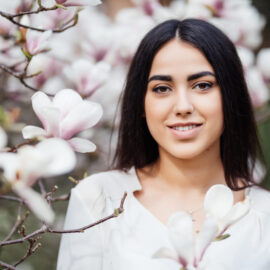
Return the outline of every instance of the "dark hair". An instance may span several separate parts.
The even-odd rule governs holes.
[[[256,125],[241,63],[233,44],[225,34],[217,28],[208,22],[196,19],[186,19],[182,21],[174,20],[166,21],[158,25],[147,34],[141,42],[134,57],[129,70],[122,100],[121,117],[117,147],[114,159],[114,169],[127,170],[133,166],[136,168],[141,168],[156,161],[159,156],[157,143],[152,137],[149,131],[144,116],[144,99],[147,87],[148,78],[154,57],[160,48],[169,41],[176,38],[188,43],[200,50],[204,55],[212,66],[215,72],[217,82],[221,89],[224,120],[224,131],[221,137],[220,153],[224,169],[226,182],[231,189],[236,190],[240,189],[237,183],[237,179],[243,179],[244,188],[248,186],[253,181],[252,176],[257,154],[263,155],[258,140]]]

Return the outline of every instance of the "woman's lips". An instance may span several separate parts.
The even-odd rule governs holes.
[[[192,125],[179,126],[169,127],[173,135],[179,139],[183,140],[187,140],[192,139],[195,137],[196,137],[202,126],[202,124],[190,124]]]

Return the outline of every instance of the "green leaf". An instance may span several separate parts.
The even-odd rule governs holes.
[[[114,215],[118,216],[119,214],[119,213],[118,209],[115,209],[114,211]]]
[[[32,55],[30,55],[23,47],[22,50],[23,54],[27,57],[28,60],[31,60],[32,59]]]
[[[68,8],[63,5],[57,3],[56,5],[55,3],[55,7],[60,8],[66,10],[68,10],[66,9]]]
[[[222,235],[216,238],[214,241],[219,241],[224,240],[230,237],[230,234],[226,234]]]

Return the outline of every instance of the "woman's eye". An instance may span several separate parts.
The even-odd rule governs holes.
[[[207,90],[213,86],[213,83],[205,82],[201,83],[199,83],[194,86],[195,89],[203,90]]]
[[[170,91],[170,88],[166,86],[160,86],[153,88],[153,91],[159,93],[166,93]]]

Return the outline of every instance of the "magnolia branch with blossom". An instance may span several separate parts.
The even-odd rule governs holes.
[[[124,210],[124,204],[127,194],[128,193],[124,193],[119,206],[111,215],[107,216],[96,221],[95,222],[79,228],[75,228],[70,230],[58,230],[54,229],[50,226],[44,222],[42,226],[38,229],[26,235],[25,229],[25,225],[23,225],[30,213],[28,210],[22,217],[22,206],[25,204],[24,200],[17,197],[5,195],[0,195],[0,200],[10,200],[15,201],[19,203],[18,208],[18,212],[16,221],[9,233],[4,240],[0,241],[0,247],[11,245],[19,244],[23,243],[27,241],[29,244],[28,249],[25,255],[15,263],[11,265],[4,262],[0,261],[0,266],[6,267],[3,269],[16,269],[16,267],[37,251],[40,246],[41,248],[41,243],[39,243],[40,235],[48,233],[54,234],[77,233],[81,233],[110,219],[118,217]],[[54,186],[52,190],[44,195],[49,204],[53,202],[65,200],[69,200],[69,194],[59,197],[53,198],[53,195],[59,187]],[[10,240],[19,228],[21,228],[18,232],[22,237],[14,240]]]

